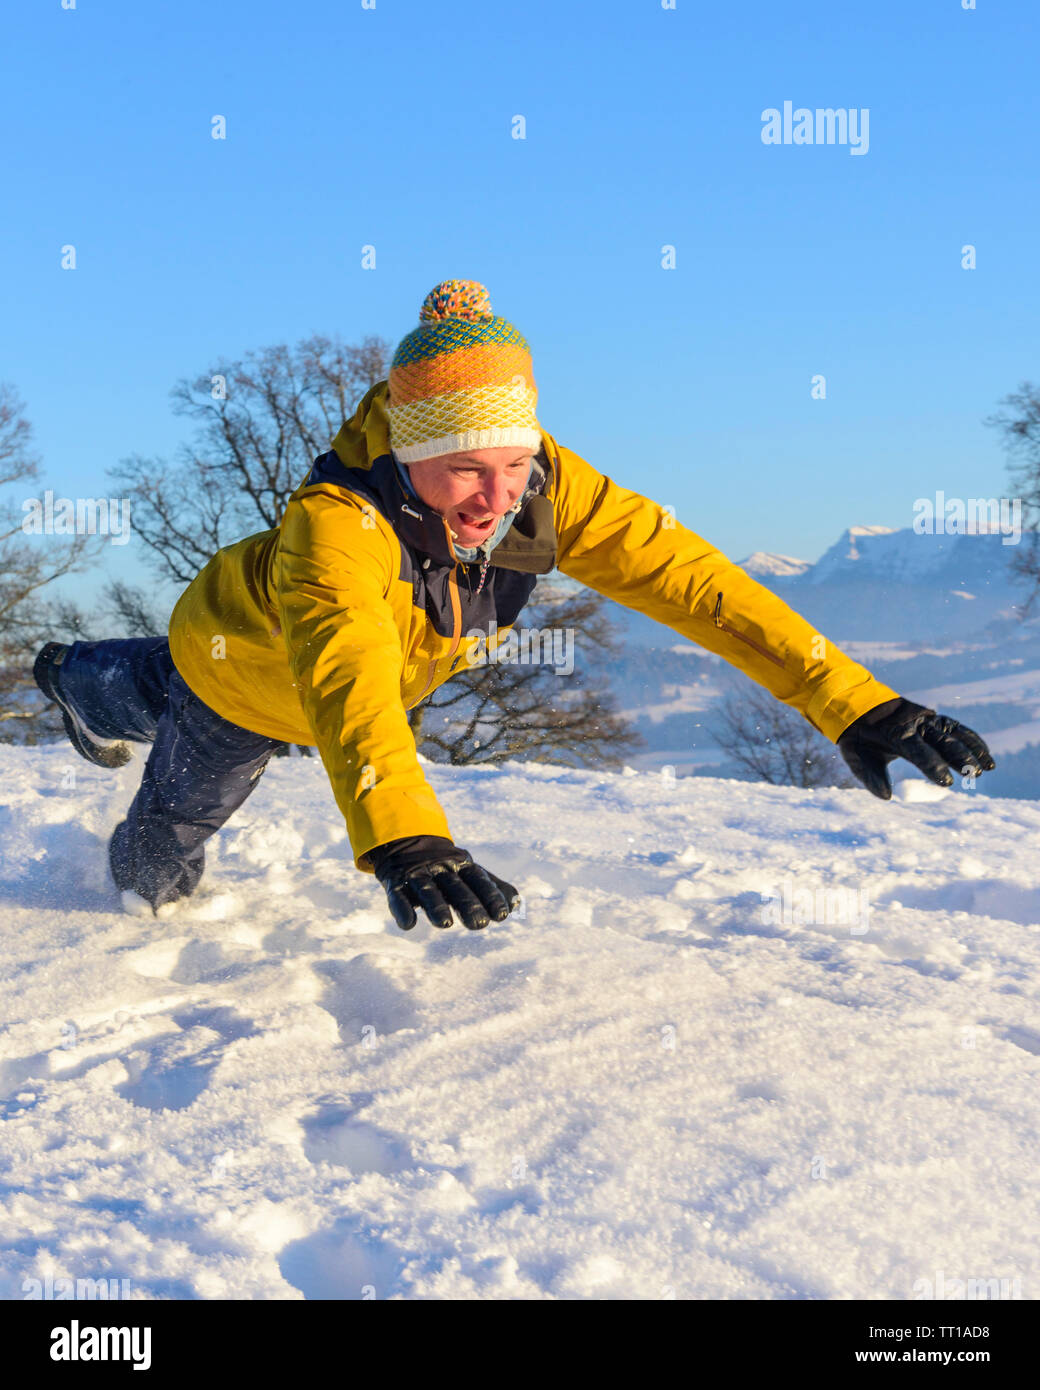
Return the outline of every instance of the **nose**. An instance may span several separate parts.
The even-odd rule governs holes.
[[[485,479],[481,492],[476,495],[475,502],[486,509],[488,513],[501,514],[508,510],[515,502],[519,491],[517,481],[502,477]]]

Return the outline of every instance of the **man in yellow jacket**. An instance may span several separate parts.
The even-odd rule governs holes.
[[[46,646],[36,661],[36,681],[61,707],[70,738],[84,756],[110,766],[127,759],[126,738],[152,742],[139,793],[110,841],[109,858],[115,884],[159,907],[193,892],[204,867],[203,842],[242,804],[275,748],[284,743],[316,744],[346,824],[357,868],[379,876],[395,921],[407,930],[421,907],[438,926],[451,926],[453,909],[471,929],[505,918],[519,900],[517,892],[458,848],[418,759],[406,712],[459,670],[491,655],[510,630],[538,579],[555,569],[666,625],[744,672],[838,745],[852,769],[878,797],[891,796],[886,763],[903,755],[941,785],[953,782],[948,763],[977,773],[995,765],[979,735],[900,696],[831,644],[788,606],[654,502],[607,479],[539,426],[529,346],[511,323],[493,315],[483,285],[446,280],[426,296],[417,328],[397,347],[387,381],[374,385],[290,499],[279,526],[221,549],[181,595],[164,638]]]

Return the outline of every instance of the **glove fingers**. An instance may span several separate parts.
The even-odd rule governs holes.
[[[961,773],[972,772],[977,774],[983,771],[982,763],[963,741],[948,734],[942,734],[937,731],[924,729],[921,736],[952,767]]]
[[[386,890],[389,907],[396,924],[403,930],[411,930],[415,926],[417,919],[415,910],[407,889],[407,884],[399,887],[389,885]]]
[[[953,786],[954,778],[951,766],[960,772],[977,774],[995,768],[995,763],[984,741],[974,731],[933,709],[900,699],[893,708],[882,706],[855,721],[838,739],[838,746],[851,770],[876,795],[884,799],[891,798],[891,787],[885,767],[895,757],[902,757],[923,772],[933,783],[947,788]],[[872,725],[870,719],[881,711],[885,714]]]
[[[489,871],[485,871],[494,884],[502,894],[507,904],[507,912],[511,912],[520,906],[521,900],[521,895],[518,889]]]
[[[491,920],[480,898],[463,880],[457,872],[451,871],[438,874],[437,884],[444,897],[450,904],[465,927],[470,930],[478,930],[487,927]]]
[[[949,767],[937,751],[919,735],[915,734],[902,739],[902,756],[922,771],[932,782],[945,787],[953,785],[954,779]]]
[[[520,895],[517,889],[476,863],[463,866],[459,873],[478,896],[486,909],[496,921],[502,921],[519,903]]]
[[[451,927],[453,922],[451,909],[429,871],[421,871],[410,876],[407,882],[411,893],[418,904],[426,913],[431,922],[437,927],[443,929]]]
[[[886,756],[875,750],[862,750],[850,744],[838,745],[849,768],[871,793],[880,799],[890,800],[893,792],[887,771],[887,764],[892,755]]]
[[[946,716],[939,716],[930,727],[926,726],[922,731],[922,736],[963,772],[965,764],[974,760],[978,765],[978,771],[993,770],[996,765],[984,740],[973,730]],[[953,756],[946,752],[946,744],[950,746]],[[963,757],[963,750],[967,753],[968,757]]]

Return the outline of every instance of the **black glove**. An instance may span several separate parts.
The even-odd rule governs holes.
[[[897,696],[856,719],[837,740],[837,746],[851,770],[875,796],[888,801],[893,793],[886,766],[896,757],[903,757],[924,772],[928,778],[939,785],[949,787],[955,781],[949,763],[960,773],[978,773],[995,768],[995,763],[984,741],[973,730],[933,710]]]
[[[452,907],[466,927],[472,930],[484,929],[492,919],[501,922],[519,904],[520,896],[517,889],[475,863],[468,852],[456,846],[449,838],[432,836],[415,836],[394,840],[369,851],[368,858],[387,894],[390,910],[398,926],[405,931],[416,925],[416,907],[422,908],[435,926],[448,929],[452,924]]]

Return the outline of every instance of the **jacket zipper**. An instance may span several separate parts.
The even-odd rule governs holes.
[[[786,669],[784,661],[773,653],[722,620],[721,615],[721,606],[723,595],[721,590],[718,594],[713,615],[713,620],[716,627],[736,637],[741,640],[782,669]]]
[[[455,655],[461,642],[462,630],[462,624],[461,601],[459,595],[457,578],[459,564],[456,560],[449,581],[449,593],[451,598],[453,618],[453,644],[446,660],[450,662]],[[429,662],[426,686],[411,708],[420,703],[430,689],[439,662],[436,658]]]
[[[462,628],[461,601],[459,596],[457,576],[460,562],[455,553],[451,538],[450,528],[445,520],[444,524],[449,543],[449,548],[454,558],[453,570],[449,580],[449,593],[452,601],[453,619],[453,644],[447,658],[449,662],[453,659],[461,642]],[[413,706],[408,708],[413,708],[425,697],[432,684],[438,662],[435,658],[429,664],[426,685]],[[470,596],[473,594],[469,563],[465,563],[465,570]],[[523,500],[529,495],[526,491]]]

